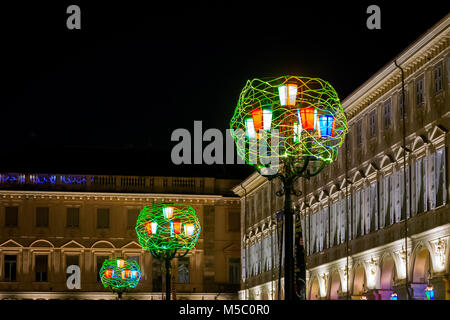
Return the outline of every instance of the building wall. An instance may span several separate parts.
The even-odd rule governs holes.
[[[406,189],[404,185],[403,122],[400,110],[401,72],[391,62],[343,101],[343,106],[349,125],[349,133],[336,161],[328,166],[318,175],[306,181],[299,178],[297,188],[304,194],[294,201],[297,224],[301,224],[307,252],[307,294],[310,299],[358,298],[363,294],[372,299],[387,299],[394,290],[402,300],[407,296],[405,283],[407,277],[412,299],[423,299],[426,285],[434,283],[437,298],[444,299],[448,290],[450,225],[448,201],[450,188],[448,175],[449,161],[450,101],[449,96],[450,74],[450,17],[448,15],[395,59],[405,71],[406,107],[405,135],[406,147]],[[271,284],[260,264],[270,254],[268,248],[272,245],[279,246],[279,241],[273,236],[277,231],[276,212],[282,209],[283,198],[275,195],[280,186],[278,181],[269,182],[255,173],[233,191],[239,195],[246,218],[242,220],[242,246],[243,272],[240,297],[255,298],[257,292]],[[408,233],[405,243],[405,217],[407,217]],[[267,206],[261,200],[266,197],[271,202]],[[277,273],[278,267],[274,264],[271,271]],[[418,99],[419,93],[423,93],[423,99]],[[407,196],[403,206],[403,195]]]
[[[41,191],[34,191],[31,182],[18,189],[8,188],[8,182],[4,178],[0,198],[0,298],[20,298],[31,297],[66,298],[108,299],[107,291],[97,279],[97,259],[102,256],[123,257],[138,256],[142,275],[139,285],[127,296],[131,298],[161,298],[161,286],[157,276],[161,274],[158,262],[147,252],[140,247],[134,228],[127,229],[128,209],[140,210],[146,205],[154,203],[179,203],[192,205],[203,228],[196,247],[187,254],[189,261],[189,283],[178,283],[177,258],[172,261],[173,282],[179,298],[231,298],[236,296],[237,287],[229,284],[228,268],[224,268],[230,258],[240,258],[239,244],[240,230],[230,231],[228,220],[229,212],[239,212],[239,200],[235,197],[217,195],[169,194],[66,191]],[[81,272],[81,290],[68,290],[66,286],[66,259],[68,255],[78,255]],[[48,281],[36,282],[36,269],[34,256],[41,254],[48,255]],[[7,255],[17,255],[17,272],[16,281],[5,281],[5,259]],[[105,229],[97,229],[97,212],[98,208],[110,208],[110,227]],[[49,207],[49,226],[44,228],[36,227],[36,207]],[[66,227],[67,208],[79,207],[79,227]],[[6,226],[6,207],[18,206],[18,217],[17,226],[11,227]],[[205,211],[209,212],[211,222],[208,226],[205,216]]]

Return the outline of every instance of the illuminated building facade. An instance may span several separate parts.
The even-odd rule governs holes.
[[[307,255],[307,299],[390,299],[395,296],[400,300],[409,299],[427,299],[427,288],[433,287],[434,299],[450,299],[449,282],[450,268],[449,253],[450,239],[449,176],[450,86],[450,15],[447,16],[400,54],[394,61],[404,70],[405,101],[403,101],[401,72],[393,60],[344,100],[343,105],[349,124],[349,134],[339,153],[338,159],[309,181],[299,180],[297,188],[304,193],[295,200],[296,222],[302,226]],[[283,209],[283,198],[274,194],[282,188],[277,180],[270,182],[255,173],[232,190],[241,197],[241,248],[242,270],[240,299],[277,299],[280,275],[279,268],[283,261],[279,256],[282,236],[276,213]],[[406,149],[402,147],[404,138],[406,142]]]
[[[136,260],[139,264],[142,276],[139,284],[132,292],[124,294],[123,299],[161,299],[163,290],[161,264],[138,244],[135,228],[138,212],[146,205],[154,203],[172,203],[187,204],[193,207],[203,227],[196,246],[186,257],[172,260],[172,286],[175,290],[177,299],[236,299],[239,285],[240,252],[239,248],[240,230],[240,200],[229,191],[238,181],[232,179],[198,178],[85,175],[25,174],[5,173],[0,176],[0,299],[116,299],[115,295],[103,288],[98,273],[105,258],[123,257]],[[66,285],[66,270],[69,265],[79,265],[81,273],[81,288],[69,290]]]

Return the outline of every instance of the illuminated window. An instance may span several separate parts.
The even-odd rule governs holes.
[[[434,85],[434,90],[435,94],[441,93],[443,89],[442,80],[442,65],[441,63],[437,65],[436,65],[433,71]]]
[[[15,255],[5,255],[4,258],[4,281],[16,281],[17,261],[17,256]]]
[[[422,75],[420,78],[416,79],[416,106],[419,107],[423,105],[424,101],[424,78]]]
[[[389,127],[390,129],[391,121],[391,99],[388,99],[384,104],[384,128],[388,129]]]

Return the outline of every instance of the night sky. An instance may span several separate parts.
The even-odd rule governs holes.
[[[157,5],[143,7],[141,3],[128,1],[118,1],[22,2],[0,8],[1,56],[0,76],[3,80],[0,90],[1,125],[0,172],[113,174],[207,176],[245,178],[253,169],[246,165],[176,166],[170,164],[170,151],[176,143],[169,140],[175,128],[186,128],[193,133],[193,120],[203,120],[203,129],[217,128],[225,132],[242,88],[247,79],[291,74],[324,78],[334,86],[342,100],[441,19],[449,12],[443,1],[428,1],[417,4],[405,1],[359,1],[351,4],[347,1],[313,2],[306,5],[306,1],[282,2],[217,3],[199,2],[192,6],[190,1],[180,2],[163,1]],[[366,7],[375,3],[381,7],[381,30],[367,30],[366,25]],[[81,9],[81,30],[67,30],[66,25],[66,7],[77,3]]]

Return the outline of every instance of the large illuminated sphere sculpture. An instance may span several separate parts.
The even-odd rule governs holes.
[[[154,257],[163,261],[166,267],[166,299],[170,300],[170,270],[171,260],[175,257],[183,257],[194,247],[200,234],[201,229],[199,221],[193,208],[189,205],[177,204],[152,204],[144,207],[139,214],[135,228],[140,245],[145,249],[151,252]]]
[[[283,76],[278,78],[249,80],[241,92],[230,125],[238,153],[247,163],[254,166],[260,174],[270,179],[279,178],[284,189],[277,191],[277,196],[284,196],[285,252],[284,274],[285,284],[284,288],[286,300],[294,300],[296,296],[305,300],[306,284],[306,260],[304,252],[302,231],[297,235],[300,240],[297,244],[297,265],[298,273],[294,275],[293,241],[293,212],[291,195],[300,195],[299,191],[295,190],[296,180],[300,177],[308,179],[318,174],[326,165],[336,159],[340,148],[348,131],[347,121],[337,93],[329,83],[321,79],[296,76]],[[298,288],[296,293],[294,287]]]
[[[113,292],[118,294],[119,299],[121,299],[122,293],[128,291],[133,288],[137,286],[141,278],[141,272],[137,261],[133,260],[126,260],[122,258],[114,258],[112,259],[106,259],[103,264],[99,272],[100,279],[104,287],[107,288]]]
[[[238,153],[247,163],[255,166],[261,174],[266,175],[264,169],[270,164],[268,160],[273,160],[277,157],[278,163],[283,163],[287,158],[299,164],[307,160],[309,164],[318,163],[324,165],[336,160],[339,148],[342,144],[348,129],[347,121],[338,97],[337,93],[329,83],[321,79],[296,76],[284,76],[272,79],[254,79],[247,82],[241,93],[230,124]]]

